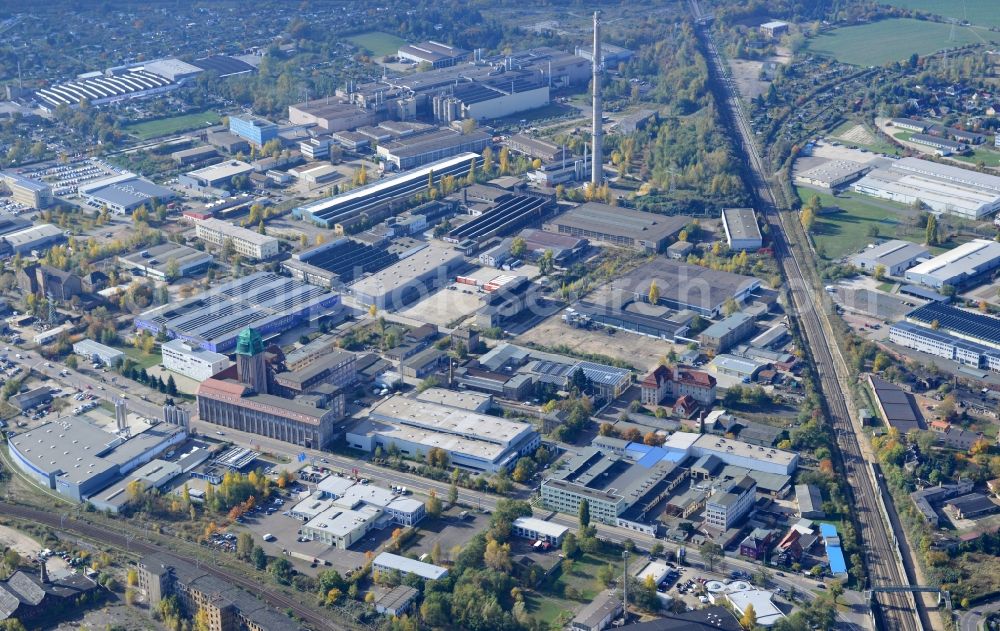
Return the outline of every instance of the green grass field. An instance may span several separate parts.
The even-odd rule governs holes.
[[[905,59],[914,53],[925,55],[944,49],[976,43],[1000,42],[1000,35],[981,28],[957,26],[952,40],[952,25],[909,19],[890,19],[862,25],[835,29],[809,40],[808,49],[815,54],[833,57],[843,62],[861,66],[876,65]]]
[[[137,123],[127,126],[126,131],[142,140],[146,140],[159,137],[217,124],[220,120],[220,115],[212,110]]]
[[[1000,8],[995,0],[883,0],[885,4],[915,10],[926,12],[963,21],[967,21],[973,24],[990,27],[1000,27]]]
[[[842,193],[836,197],[808,189],[798,188],[799,198],[805,201],[818,194],[824,209],[839,208],[842,212],[821,215],[816,220],[812,234],[817,247],[821,247],[827,259],[834,260],[859,251],[875,239],[867,233],[871,225],[878,226],[879,238],[897,238],[921,243],[925,235],[922,231],[906,223],[906,210],[903,206],[884,200],[874,200],[852,192]]]
[[[995,151],[987,147],[980,146],[974,149],[970,155],[960,155],[952,156],[954,159],[976,165],[981,162],[986,166],[991,167],[996,167],[1000,166],[1000,151]]]
[[[379,31],[372,31],[370,32],[362,33],[348,37],[347,40],[356,46],[369,51],[376,56],[382,56],[395,54],[398,50],[400,46],[405,45],[406,41],[394,35]]]
[[[127,357],[138,363],[142,368],[147,369],[160,363],[161,359],[161,355],[155,352],[151,354],[145,354],[140,350],[132,346],[123,346],[118,349],[123,351]]]
[[[601,590],[595,578],[598,569],[610,562],[615,562],[615,558],[597,554],[584,554],[574,561],[572,571],[567,575],[563,574],[560,568],[556,570],[555,576],[543,584],[537,592],[529,595],[527,599],[528,610],[532,617],[553,629],[561,629],[584,604],[593,600]]]

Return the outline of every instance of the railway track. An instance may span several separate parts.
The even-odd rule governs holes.
[[[777,209],[776,200],[767,178],[767,172],[754,141],[754,135],[739,99],[739,94],[703,21],[704,17],[696,0],[689,0],[692,12],[699,25],[698,31],[709,57],[709,68],[724,92],[722,103],[740,140],[747,163],[745,171],[748,185],[769,225],[775,256],[781,267],[791,296],[794,317],[798,320],[817,372],[820,387],[854,500],[856,521],[864,548],[868,587],[917,584],[908,556],[901,554],[895,532],[903,532],[900,522],[882,481],[866,460],[858,434],[862,431],[854,426],[843,387],[849,374],[842,358],[838,361],[832,346],[832,329],[824,326],[821,302],[807,281],[785,235],[784,219]],[[909,593],[881,593],[872,605],[876,626],[887,631],[918,631],[932,628],[924,604]]]
[[[46,525],[58,531],[71,532],[121,549],[140,554],[160,553],[181,558],[182,557],[150,543],[82,521],[55,513],[9,503],[3,503],[2,514],[8,517],[16,518]],[[252,576],[238,573],[219,566],[200,564],[200,569],[218,578],[249,592],[280,611],[290,611],[310,628],[315,630],[344,631],[354,628],[333,621],[321,614],[274,590],[269,590]]]

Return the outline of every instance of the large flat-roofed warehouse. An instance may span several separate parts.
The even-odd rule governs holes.
[[[969,147],[963,142],[957,142],[943,137],[924,134],[915,133],[910,136],[909,141],[915,143],[935,148],[938,155],[949,155],[953,153],[961,153],[966,151]]]
[[[872,169],[872,165],[848,160],[831,160],[795,175],[795,182],[823,189],[830,190],[841,186],[862,177],[865,173]]]
[[[211,254],[186,246],[171,242],[167,242],[135,253],[118,257],[118,262],[134,274],[146,276],[162,281],[187,276],[192,276],[206,271],[213,261]]]
[[[175,58],[164,58],[142,63],[142,68],[147,71],[162,77],[173,82],[180,82],[194,77],[203,72],[202,68],[193,65]]]
[[[945,286],[957,287],[974,282],[983,275],[1000,266],[1000,243],[991,240],[975,239],[918,265],[905,272],[905,280],[939,289]]]
[[[386,268],[351,285],[350,290],[356,301],[364,305],[375,305],[380,309],[393,309],[403,306],[429,294],[439,287],[444,285],[457,269],[464,264],[464,257],[457,251],[449,247],[430,244],[415,253]]]
[[[237,160],[229,160],[224,162],[199,169],[178,176],[178,183],[186,187],[198,190],[210,189],[229,190],[233,177],[250,174],[255,169],[250,164]]]
[[[380,445],[384,450],[394,443],[404,454],[421,458],[432,448],[437,447],[447,451],[452,465],[478,471],[493,472],[511,468],[519,457],[532,453],[540,444],[540,436],[531,424],[490,416],[467,410],[394,395],[370,409],[369,417],[347,433],[347,441],[350,446],[370,452]]]
[[[337,310],[340,305],[340,297],[321,288],[267,272],[259,272],[213,287],[195,297],[174,304],[164,305],[140,314],[136,319],[137,329],[149,331],[155,335],[162,332],[171,338],[188,339],[211,351],[226,352],[235,348],[238,335],[243,328],[251,326],[265,336],[278,334],[306,322],[319,319]]]
[[[111,212],[121,215],[128,215],[141,206],[151,210],[154,202],[165,202],[177,197],[171,189],[157,185],[145,179],[132,174],[124,174],[82,185],[78,188],[78,192],[85,198],[88,205],[95,208],[107,207]]]
[[[195,222],[196,234],[198,238],[217,246],[223,247],[228,243],[232,243],[234,249],[239,255],[256,260],[265,260],[278,255],[280,247],[278,239],[217,219],[210,218]]]
[[[131,421],[131,435],[114,423],[106,428],[99,427],[83,417],[66,416],[9,438],[8,442],[11,459],[26,474],[44,486],[76,501],[83,501],[121,477],[152,460],[173,446],[187,439],[184,427],[166,423]]]
[[[608,245],[627,247],[656,252],[662,251],[666,246],[668,240],[676,236],[691,219],[686,216],[667,216],[615,207],[597,202],[589,202],[565,212],[542,226],[546,231],[569,235]]]
[[[989,345],[964,339],[943,330],[935,330],[929,325],[920,325],[903,321],[892,324],[889,330],[889,341],[904,347],[944,358],[961,364],[979,369],[984,368],[1000,373],[1000,351],[995,343]]]
[[[491,143],[491,135],[477,129],[467,134],[449,129],[441,129],[405,137],[380,144],[376,150],[380,158],[397,170],[406,170],[467,152],[480,153]]]
[[[47,208],[53,201],[52,188],[47,184],[9,171],[0,173],[0,178],[9,190],[14,201],[29,208],[42,209]]]
[[[159,75],[143,70],[130,70],[116,74],[93,76],[40,89],[35,92],[36,99],[42,109],[53,113],[60,106],[76,107],[85,101],[94,106],[148,97],[176,89],[179,85]]]
[[[755,213],[752,208],[727,208],[722,210],[721,218],[728,245],[731,250],[744,251],[756,251],[762,247],[762,237]]]
[[[29,254],[34,250],[40,250],[49,246],[66,240],[66,236],[63,230],[53,224],[42,224],[3,235],[2,240],[10,246],[13,253]]]
[[[291,258],[283,263],[282,267],[294,277],[309,283],[329,287],[339,284],[349,283],[365,274],[376,273],[398,261],[399,255],[384,248],[362,243],[346,238],[341,238],[300,253],[293,254]]]
[[[471,165],[475,162],[477,169],[482,165],[482,157],[475,153],[464,153],[454,157],[427,165],[420,169],[384,179],[348,192],[323,199],[292,209],[293,217],[307,219],[325,228],[332,228],[368,213],[380,212],[395,200],[406,199],[426,190],[428,183],[428,177],[432,172],[435,183],[439,183],[442,176],[451,175],[457,180],[468,176]]]
[[[1000,350],[1000,319],[989,315],[969,311],[937,302],[931,302],[915,309],[905,316],[908,321],[927,326],[933,326],[939,331],[946,332],[963,339],[981,344]]]
[[[550,97],[548,85],[539,81],[539,77],[531,75],[518,76],[503,74],[503,76],[487,78],[479,81],[461,83],[451,86],[442,94],[434,96],[432,100],[433,113],[436,120],[443,122],[451,122],[468,119],[479,121],[497,119],[512,115],[516,113],[548,105]]]
[[[691,265],[663,257],[656,257],[652,262],[643,265],[611,283],[612,300],[620,305],[634,300],[648,302],[651,283],[655,280],[659,293],[658,303],[673,309],[690,309],[702,315],[713,317],[718,315],[727,300],[733,299],[738,303],[744,302],[753,292],[761,287],[761,280],[752,277]]]
[[[891,276],[899,276],[912,267],[920,260],[930,257],[930,250],[922,245],[903,240],[893,239],[873,247],[867,248],[862,252],[850,257],[851,264],[872,274],[878,266],[882,266],[887,274]]]
[[[398,49],[398,57],[417,63],[426,63],[435,68],[452,66],[469,55],[468,50],[431,40],[419,43],[404,45]]]
[[[324,130],[332,132],[351,130],[368,125],[373,125],[376,121],[376,113],[360,108],[353,104],[325,99],[319,99],[289,106],[289,121],[295,125],[315,125]]]
[[[515,134],[510,137],[506,143],[510,150],[519,153],[548,162],[560,160],[564,157],[569,158],[571,157],[565,148],[551,142],[542,139],[538,139],[522,134]]]
[[[893,161],[888,168],[875,169],[853,185],[853,191],[910,205],[918,200],[937,213],[947,213],[978,219],[1000,209],[1000,176],[992,175],[921,159],[908,157]]]

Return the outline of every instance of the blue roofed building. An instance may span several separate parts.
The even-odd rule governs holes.
[[[229,116],[229,129],[232,133],[245,139],[259,147],[278,136],[278,126],[274,123],[258,117],[248,116]]]
[[[828,523],[820,523],[820,531],[827,554],[831,574],[836,578],[846,578],[848,574],[845,559],[836,527]]]

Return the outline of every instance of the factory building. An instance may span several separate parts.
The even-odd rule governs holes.
[[[927,327],[933,327],[939,332],[949,333],[959,338],[995,349],[1000,350],[1000,319],[986,314],[972,312],[938,302],[931,302],[906,314],[907,321]]]
[[[928,124],[922,121],[908,118],[892,118],[890,121],[893,127],[894,127],[922,134],[927,132],[928,128]]]
[[[73,350],[74,354],[78,355],[93,363],[98,363],[111,368],[126,357],[123,351],[101,344],[89,339],[83,339],[73,344]]]
[[[155,184],[131,173],[127,173],[78,186],[78,192],[92,208],[106,208],[111,212],[118,215],[130,215],[133,211],[142,206],[151,211],[154,204],[167,202],[175,198],[176,194],[170,189]]]
[[[604,68],[611,69],[616,69],[620,63],[626,63],[634,56],[634,52],[628,49],[615,45],[606,43],[602,43],[600,47],[600,63]],[[593,62],[593,48],[586,46],[576,47],[575,54],[589,62]]]
[[[256,147],[260,147],[264,144],[278,137],[278,126],[274,123],[258,117],[250,116],[239,116],[231,115],[228,120],[230,132],[246,140]]]
[[[760,25],[759,29],[762,34],[772,39],[777,39],[788,33],[789,29],[789,23],[775,20],[764,23]]]
[[[930,250],[922,245],[903,240],[893,239],[873,247],[869,247],[862,252],[850,257],[851,264],[860,269],[872,274],[881,265],[889,276],[899,277],[921,260],[930,257]]]
[[[9,248],[7,254],[18,254],[27,255],[35,251],[39,251],[66,240],[66,235],[60,228],[51,224],[41,224],[35,226],[7,234],[0,237]]]
[[[185,440],[187,436],[185,428],[173,424],[129,418],[122,405],[116,424],[109,428],[99,427],[83,417],[67,416],[10,437],[8,443],[11,459],[24,473],[42,485],[78,502],[84,501],[102,489]]]
[[[0,173],[0,178],[10,192],[13,201],[28,208],[41,209],[47,208],[53,201],[52,187],[43,182],[28,178],[12,172],[7,171]]]
[[[910,136],[909,141],[918,144],[931,147],[936,149],[936,155],[945,156],[955,153],[962,153],[968,150],[968,145],[963,142],[957,142],[943,137],[924,134],[915,133]]]
[[[736,251],[756,251],[762,247],[762,237],[753,208],[727,208],[722,210],[722,223],[729,248]]]
[[[481,121],[498,119],[521,112],[549,105],[550,93],[548,84],[540,84],[535,77],[508,79],[502,76],[494,80],[471,83],[460,83],[450,87],[447,91],[432,97],[432,109],[435,120],[442,122],[450,122],[467,119]]]
[[[343,388],[356,380],[356,357],[353,352],[341,350],[330,350],[323,356],[306,366],[298,369],[278,373],[274,375],[274,383],[277,391],[285,396],[292,397],[305,393],[320,384],[331,384],[338,388]]]
[[[168,281],[183,277],[196,275],[206,271],[212,263],[213,259],[212,254],[186,246],[171,242],[167,242],[132,254],[117,256],[118,262],[124,268],[130,270],[133,275],[149,277],[161,281]]]
[[[235,160],[229,160],[224,162],[204,167],[178,176],[178,183],[184,187],[203,192],[224,191],[227,196],[234,177],[247,176],[254,171],[254,167],[246,162]]]
[[[155,336],[162,332],[168,337],[188,340],[201,347],[216,352],[228,352],[235,348],[239,332],[249,325],[268,338],[300,325],[335,314],[340,308],[340,297],[321,288],[267,272],[257,272],[220,285],[216,285],[194,297],[143,312],[136,319],[136,329],[148,331]]]
[[[193,618],[203,610],[208,621],[207,631],[268,631],[280,629],[284,631],[305,631],[303,627],[282,613],[269,607],[249,593],[233,586],[195,565],[174,556],[159,552],[145,556],[138,562],[138,588],[145,596],[150,606],[155,608],[165,597],[176,596],[187,614]]]
[[[193,78],[204,71],[202,68],[188,63],[175,58],[164,58],[142,63],[142,69],[146,71],[162,77],[172,82],[179,83]]]
[[[991,240],[975,239],[909,269],[905,273],[905,280],[940,290],[943,286],[959,287],[973,284],[985,275],[1000,266],[1000,243]]]
[[[435,447],[441,448],[448,454],[451,465],[471,470],[492,473],[504,469],[511,469],[518,458],[533,453],[540,444],[540,435],[530,424],[482,414],[458,408],[395,396],[381,402],[372,408],[367,419],[363,420],[347,433],[348,446],[371,453],[377,445],[384,450],[393,444],[405,455],[416,458],[424,458],[429,450]]]
[[[649,302],[650,287],[655,281],[659,294],[657,303],[676,310],[689,309],[703,316],[716,317],[720,314],[725,303],[732,298],[737,304],[742,304],[761,287],[761,280],[752,277],[691,265],[663,257],[654,259],[611,283],[612,297],[616,304],[623,305],[631,301]]]
[[[543,229],[547,231],[587,239],[593,243],[638,249],[660,253],[666,246],[668,240],[674,238],[687,224],[690,218],[683,216],[667,216],[615,207],[597,202],[587,202],[560,215],[544,224]]]
[[[871,165],[848,160],[832,160],[796,174],[794,178],[797,184],[802,184],[829,191],[836,189],[859,178],[872,169]]]
[[[52,113],[61,106],[77,107],[86,100],[91,106],[97,106],[150,97],[176,89],[179,85],[161,76],[145,70],[135,69],[106,75],[98,72],[84,74],[78,80],[39,89],[35,93],[35,99],[43,110]]]
[[[699,336],[699,341],[704,347],[717,353],[725,353],[733,346],[751,335],[755,328],[755,322],[752,316],[743,312],[738,312],[706,328]]]
[[[440,129],[419,134],[415,134],[380,144],[377,149],[378,156],[395,170],[407,170],[465,153],[480,153],[491,144],[491,135],[477,129],[467,134],[450,129]]]
[[[302,447],[319,449],[329,444],[335,437],[335,423],[341,418],[334,410],[325,410],[270,394],[258,393],[247,384],[230,377],[220,379],[219,375],[201,382],[197,394],[199,417],[204,421],[223,427],[271,438]]]
[[[357,302],[363,305],[375,305],[380,310],[400,308],[430,294],[439,287],[444,286],[455,273],[465,265],[464,257],[455,249],[432,244],[428,244],[412,254],[372,275],[363,278],[350,286],[349,290]]]
[[[377,117],[374,112],[360,108],[354,104],[326,99],[319,99],[289,106],[289,122],[294,125],[314,125],[328,132],[337,132],[350,130],[369,125],[374,125],[377,121]]]
[[[419,169],[383,179],[347,192],[313,202],[293,209],[293,217],[307,219],[325,228],[331,228],[341,235],[350,227],[366,220],[371,223],[397,213],[392,208],[393,203],[403,199],[408,199],[419,193],[427,190],[429,176],[433,177],[435,184],[439,184],[442,177],[449,175],[458,180],[466,177],[474,163],[478,169],[482,163],[482,157],[475,153],[465,153],[430,164]]]
[[[173,339],[161,345],[162,364],[164,368],[199,382],[203,381],[233,365],[226,355],[213,352],[181,339]]]
[[[180,166],[185,166],[208,161],[217,158],[219,154],[215,148],[207,145],[204,145],[188,149],[177,151],[170,154],[170,157]]]
[[[386,552],[382,552],[373,560],[372,567],[374,573],[386,573],[399,572],[404,578],[412,574],[426,580],[437,580],[448,576],[448,569],[431,564],[422,562],[405,557]]]
[[[954,166],[937,163],[917,158],[909,157],[894,161],[888,168],[875,169],[853,185],[853,191],[910,205],[918,200],[936,213],[947,213],[973,219],[979,219],[1000,209],[1000,176],[982,173]]]
[[[278,239],[216,219],[212,218],[195,222],[196,236],[206,242],[223,248],[227,243],[231,243],[238,254],[249,259],[258,260],[265,260],[277,256],[280,250]]]
[[[408,44],[399,48],[397,54],[400,59],[408,60],[418,64],[424,63],[436,68],[452,66],[463,60],[469,55],[469,51],[458,47],[434,41],[429,40],[415,44]]]

